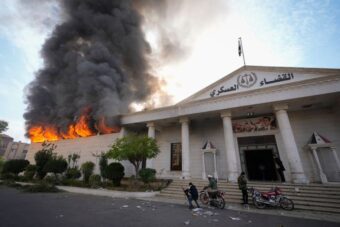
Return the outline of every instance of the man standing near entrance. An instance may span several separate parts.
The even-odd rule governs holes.
[[[274,155],[274,159],[276,168],[280,176],[281,180],[281,182],[285,182],[285,179],[283,171],[285,171],[285,169],[282,162],[278,156]]]
[[[245,176],[245,172],[241,172],[240,176],[238,178],[238,184],[239,188],[242,192],[243,205],[248,206],[248,199],[247,184],[247,180]]]

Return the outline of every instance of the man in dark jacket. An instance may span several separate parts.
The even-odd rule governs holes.
[[[243,205],[244,204],[246,207],[248,204],[248,199],[247,184],[247,180],[245,176],[245,172],[242,172],[238,178],[238,184],[239,188],[242,192]]]
[[[274,155],[274,157],[275,165],[281,179],[281,182],[285,182],[285,180],[284,173],[282,173],[286,170],[285,169],[282,162],[278,156]]]
[[[200,207],[197,201],[198,199],[198,192],[196,186],[194,185],[190,182],[189,184],[189,188],[188,188],[184,191],[187,196],[189,203],[189,208],[191,209],[195,208],[194,207],[192,203],[193,200],[196,204],[198,209]]]

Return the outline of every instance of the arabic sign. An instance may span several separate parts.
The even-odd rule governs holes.
[[[273,130],[277,128],[276,123],[274,116],[263,116],[265,117],[260,117],[247,119],[235,120],[232,121],[233,132],[235,133],[250,132]]]
[[[260,86],[263,86],[269,84],[276,83],[289,80],[294,79],[294,77],[293,73],[283,73],[285,74],[281,74],[277,76],[278,77],[273,80],[266,81],[268,80],[265,78],[261,81],[260,82]]]
[[[242,74],[237,77],[235,82],[228,85],[223,85],[214,89],[210,92],[210,97],[214,97],[219,96],[222,94],[232,92],[238,91],[240,89],[248,89],[252,87],[257,87],[257,88],[276,83],[280,83],[286,81],[293,80],[294,78],[294,74],[292,73],[285,73],[279,74],[273,77],[272,75],[261,75],[261,78],[258,77],[255,72],[252,72],[248,73]]]

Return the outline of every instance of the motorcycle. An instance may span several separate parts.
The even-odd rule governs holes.
[[[279,205],[282,209],[287,210],[293,210],[294,208],[294,204],[292,200],[283,195],[282,190],[278,187],[274,187],[271,191],[267,192],[261,192],[253,188],[250,188],[249,191],[251,193],[253,200],[254,205],[258,208],[261,209],[265,208],[266,206],[279,207]]]
[[[216,207],[220,209],[224,209],[225,205],[224,194],[223,192],[219,190],[215,192],[210,192],[210,194],[206,188],[204,188],[200,193],[199,197],[202,204],[206,205],[210,205]]]

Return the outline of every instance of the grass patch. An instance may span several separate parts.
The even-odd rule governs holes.
[[[38,183],[40,184],[28,185],[22,186],[22,191],[32,193],[41,193],[39,192],[52,193],[61,192],[55,185],[44,183]]]

